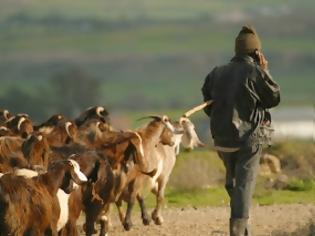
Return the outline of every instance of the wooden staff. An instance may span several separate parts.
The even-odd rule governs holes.
[[[213,103],[213,100],[209,100],[195,107],[184,113],[183,117],[188,117],[195,113],[196,112],[201,110]]]

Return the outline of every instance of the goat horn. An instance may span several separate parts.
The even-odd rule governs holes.
[[[73,158],[78,154],[72,154],[67,158],[69,159]]]
[[[4,126],[0,126],[0,130],[8,131],[8,128]]]
[[[25,117],[21,117],[18,123],[17,127],[18,131],[20,131],[22,123],[27,120],[26,119]]]
[[[8,110],[4,110],[3,113],[3,115],[7,121],[9,118],[9,111]]]
[[[72,123],[68,121],[68,122],[65,123],[65,129],[69,137],[73,137],[72,136],[70,132],[69,128],[72,124]]]
[[[149,116],[145,116],[138,119],[136,120],[138,121],[146,119],[150,119],[159,120],[159,121],[163,119],[159,116],[151,115]]]
[[[16,116],[13,116],[11,117],[4,122],[8,123],[12,121],[12,120],[16,118]]]
[[[96,113],[99,117],[103,117],[104,116],[100,113],[104,111],[104,107],[98,106],[96,109]]]
[[[195,113],[196,112],[201,110],[213,103],[213,100],[209,100],[195,107],[184,113],[183,117],[188,117]]]

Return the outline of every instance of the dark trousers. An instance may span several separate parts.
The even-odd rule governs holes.
[[[232,219],[239,218],[249,218],[249,210],[253,193],[255,186],[257,173],[259,169],[259,165],[261,154],[262,149],[261,145],[254,145],[251,147],[245,147],[235,152],[227,153],[229,152],[222,152],[218,151],[219,157],[223,160],[226,170],[226,182],[225,186],[228,193],[230,197],[231,217]]]

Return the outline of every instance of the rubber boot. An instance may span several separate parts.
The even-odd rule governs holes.
[[[244,236],[249,234],[245,234],[247,230],[247,225],[248,221],[247,219],[239,218],[233,218],[235,219],[230,219],[230,236]]]
[[[249,226],[247,224],[247,226],[245,230],[245,236],[252,236],[252,234]]]

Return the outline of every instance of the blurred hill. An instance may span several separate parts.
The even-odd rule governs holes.
[[[80,0],[0,0],[0,107],[5,107],[15,112],[27,112],[37,119],[44,119],[52,113],[59,111],[72,115],[90,105],[101,104],[113,110],[138,110],[185,109],[201,101],[200,88],[207,73],[215,66],[225,63],[233,56],[234,40],[242,25],[248,23],[255,25],[263,43],[263,49],[269,61],[271,72],[282,88],[282,106],[293,105],[311,105],[315,103],[314,67],[315,61],[315,25],[314,16],[315,2],[310,0],[295,1],[291,0],[266,1],[190,0],[157,1],[139,0],[96,0],[92,1]]]

